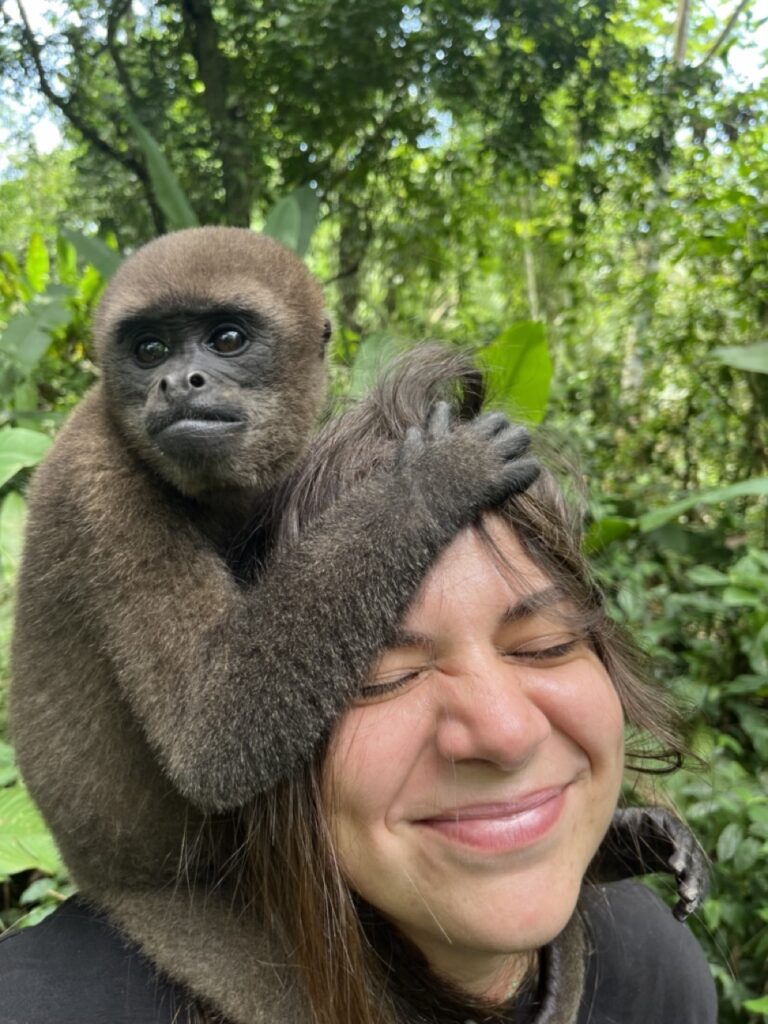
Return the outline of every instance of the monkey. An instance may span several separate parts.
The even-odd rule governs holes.
[[[166,969],[174,968],[182,935],[205,935],[189,893],[210,868],[211,848],[231,833],[227,814],[300,764],[349,701],[436,555],[479,511],[528,486],[538,472],[527,431],[494,413],[453,425],[439,405],[422,432],[411,435],[395,470],[363,482],[297,545],[274,560],[253,585],[233,571],[231,540],[262,507],[307,442],[325,399],[325,353],[330,332],[319,287],[299,259],[275,241],[242,228],[203,228],[163,235],[126,259],[106,289],[95,318],[94,337],[101,378],[67,421],[29,486],[27,538],[19,578],[12,654],[11,723],[19,766],[83,895],[99,904]],[[232,945],[256,949],[252,934],[232,923],[231,896],[223,886],[207,890],[200,912],[213,931],[229,934]]]
[[[27,540],[19,581],[12,659],[11,719],[19,766],[84,897],[103,907],[163,970],[213,996],[223,1012],[239,1013],[229,1002],[228,971],[276,956],[270,941],[236,913],[236,896],[210,871],[219,844],[226,848],[235,832],[230,812],[295,768],[322,738],[355,691],[439,551],[482,510],[527,487],[539,472],[525,431],[493,413],[452,422],[443,403],[425,412],[425,427],[410,433],[395,469],[369,478],[343,498],[295,547],[268,559],[270,501],[307,443],[324,402],[329,329],[320,289],[299,259],[272,240],[243,229],[204,227],[163,236],[128,257],[104,293],[93,330],[102,378],[71,416],[30,486]],[[267,564],[255,582],[240,576],[242,560],[231,541],[243,536]],[[254,1001],[269,1020],[269,987],[254,969]],[[478,412],[476,389],[468,374],[464,413]],[[267,525],[243,534],[261,516]]]

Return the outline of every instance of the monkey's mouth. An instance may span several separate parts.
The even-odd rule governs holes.
[[[148,414],[145,421],[148,434],[168,457],[179,459],[198,458],[207,454],[223,454],[223,446],[232,442],[232,435],[244,430],[247,422],[230,407],[205,406],[191,407],[177,407]]]
[[[219,429],[230,430],[234,427],[239,428],[245,425],[243,418],[230,407],[203,406],[191,407],[186,405],[148,414],[146,420],[147,432],[154,437],[168,432],[207,431],[215,431]]]

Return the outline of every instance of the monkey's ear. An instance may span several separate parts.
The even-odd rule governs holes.
[[[329,319],[326,318],[324,322],[324,326],[321,338],[321,355],[324,355],[326,349],[332,334],[332,326]]]

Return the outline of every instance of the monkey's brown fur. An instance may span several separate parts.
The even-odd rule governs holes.
[[[96,342],[104,377],[70,418],[30,487],[27,543],[20,579],[13,653],[12,722],[19,765],[82,892],[106,909],[173,976],[208,994],[234,1020],[269,1020],[270,971],[256,970],[238,995],[225,980],[243,950],[269,958],[262,941],[232,913],[227,885],[208,876],[215,836],[229,821],[212,813],[240,805],[306,758],[358,686],[438,551],[482,508],[529,484],[536,474],[525,432],[487,418],[421,435],[392,472],[372,477],[342,500],[293,549],[281,553],[255,587],[239,585],[222,553],[254,504],[281,478],[306,441],[323,396],[322,346],[326,332],[319,290],[299,261],[275,242],[240,229],[198,229],[163,237],[126,261],[104,296],[96,323]],[[170,460],[144,430],[140,404],[158,398],[156,378],[137,371],[121,331],[123,322],[142,315],[162,332],[230,302],[253,313],[266,360],[263,378],[246,385],[222,371],[221,394],[233,388],[248,417],[244,435],[215,460]]]

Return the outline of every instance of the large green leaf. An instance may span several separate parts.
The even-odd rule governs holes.
[[[56,239],[56,269],[58,279],[63,283],[70,286],[75,286],[77,282],[77,255],[76,248],[70,239],[66,238],[61,231]]]
[[[28,246],[25,267],[27,279],[33,291],[42,293],[48,281],[50,267],[48,252],[44,241],[40,232],[34,232],[31,237]]]
[[[270,210],[265,221],[263,232],[281,242],[303,257],[306,253],[317,222],[319,202],[316,192],[307,186],[295,190],[287,196],[278,201]]]
[[[81,233],[67,229],[62,229],[61,235],[75,247],[78,255],[85,263],[95,268],[105,280],[112,276],[122,261],[120,254],[111,249],[100,239],[86,236]]]
[[[165,215],[171,228],[176,229],[198,226],[199,222],[188,199],[156,140],[130,109],[126,109],[126,117],[146,158],[147,168],[158,204]]]
[[[35,869],[54,875],[64,869],[57,850],[40,814],[23,785],[17,784],[0,790],[0,878],[26,870]]]
[[[70,317],[70,312],[66,299],[69,289],[64,286],[55,286],[35,299],[34,305],[26,312],[18,314],[11,319],[0,337],[0,351],[8,355],[25,376],[29,374],[43,356],[51,343],[51,332],[67,323]]]
[[[544,325],[540,322],[524,321],[512,325],[499,334],[489,345],[479,351],[478,360],[487,369],[490,401],[500,406],[513,418],[533,423],[540,423],[545,413],[549,396],[552,367],[547,345]]]
[[[768,341],[746,346],[723,346],[715,348],[712,353],[721,363],[739,369],[747,371],[768,374]]]
[[[26,503],[23,497],[16,491],[10,491],[5,497],[0,505],[0,573],[5,582],[10,584],[14,578],[20,561],[23,542],[26,507]]]
[[[47,435],[23,428],[15,428],[7,427],[0,430],[0,486],[7,482],[20,470],[37,464],[45,454],[52,442]]]
[[[638,520],[616,516],[605,516],[600,519],[594,521],[589,527],[584,538],[584,550],[586,554],[591,555],[597,553],[616,540],[622,539],[636,531]]]
[[[714,504],[746,496],[768,496],[768,476],[746,480],[726,487],[695,493],[665,507],[651,510],[640,517],[638,521],[641,532],[649,532],[669,522],[696,505]]]

